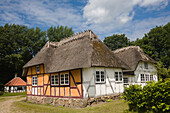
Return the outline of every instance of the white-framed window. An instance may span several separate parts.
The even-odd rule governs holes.
[[[51,75],[51,85],[59,85],[59,75]]]
[[[150,81],[149,78],[150,80],[149,74],[145,74],[145,77],[146,81]]]
[[[36,73],[40,73],[40,66],[36,66]]]
[[[145,69],[148,69],[148,63],[144,62],[144,65]]]
[[[128,84],[128,77],[124,77],[123,80],[124,84]]]
[[[145,75],[143,74],[141,74],[141,82],[145,82]]]
[[[123,72],[115,72],[115,80],[119,82],[122,82],[122,76],[123,78],[122,73]]]
[[[104,71],[96,71],[96,83],[105,83],[105,75]]]
[[[150,81],[153,81],[153,75],[150,75]]]
[[[149,74],[141,74],[141,82],[153,81],[153,75]]]
[[[69,85],[69,74],[61,74],[60,77],[60,84],[63,85]]]
[[[37,76],[32,76],[32,84],[33,86],[37,86]]]

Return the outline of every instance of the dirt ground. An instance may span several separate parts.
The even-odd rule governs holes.
[[[19,98],[19,96],[11,96],[9,97],[0,97],[0,100],[2,98],[5,100],[0,101],[0,113],[12,113],[13,111],[11,110],[15,108],[12,107],[12,103],[18,101],[24,100],[26,98],[24,97]]]

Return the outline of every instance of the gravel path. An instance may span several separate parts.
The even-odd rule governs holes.
[[[7,98],[7,99],[2,101],[1,103],[0,101],[0,113],[11,113],[14,111],[10,110],[14,108],[11,106],[13,102],[20,101],[26,99],[24,98],[26,97],[16,98],[21,96],[11,96],[9,97],[0,97],[3,98]]]

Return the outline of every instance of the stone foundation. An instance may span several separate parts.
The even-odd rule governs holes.
[[[109,99],[110,99],[114,100],[120,98],[120,95],[119,94],[115,94],[113,95],[105,96],[101,96],[87,99],[83,99],[71,98],[65,98],[49,97],[33,96],[27,96],[27,101],[29,101],[32,103],[47,104],[50,104],[56,106],[70,107],[75,108],[83,108],[87,106],[92,106],[90,105],[98,104],[100,102],[105,102]]]

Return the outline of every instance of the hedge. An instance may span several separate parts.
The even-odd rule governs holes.
[[[166,81],[158,81],[156,84],[153,80],[153,82],[148,82],[147,85],[142,88],[140,85],[130,85],[129,87],[125,87],[125,89],[124,93],[122,97],[126,100],[129,106],[129,110],[132,111],[145,112],[150,111],[158,113],[163,112],[170,112],[170,81],[168,80]]]

